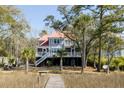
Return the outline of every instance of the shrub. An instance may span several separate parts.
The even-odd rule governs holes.
[[[107,58],[103,57],[101,59],[101,66],[105,65],[107,62]]]
[[[52,61],[47,61],[47,65],[50,66],[54,65],[53,64]]]
[[[94,60],[93,56],[89,56],[87,61],[87,65],[90,66],[94,67]]]
[[[4,63],[0,63],[0,67],[3,67],[4,65]]]
[[[112,62],[111,60],[110,68],[114,68],[112,69],[116,70],[114,69],[119,70],[123,70],[124,66],[124,58],[122,57],[115,57],[117,58],[113,58]]]
[[[94,60],[93,56],[90,56],[88,59],[88,64],[87,62],[88,65],[93,67],[94,65]],[[107,63],[107,58],[103,57],[101,59],[101,67],[105,64]],[[95,60],[98,65],[98,57],[96,57]]]
[[[3,67],[4,65],[3,58],[1,56],[0,61],[0,67]]]

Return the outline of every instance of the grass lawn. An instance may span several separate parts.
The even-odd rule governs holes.
[[[63,76],[62,76],[66,87],[69,88],[124,88],[124,73],[119,73],[119,72],[117,73],[113,72],[108,75],[104,73],[96,73],[98,74],[94,73],[93,74],[91,73],[85,73],[81,75],[82,74],[63,74]]]
[[[36,73],[30,72],[27,74],[23,71],[17,71],[11,72],[9,71],[3,72],[4,71],[0,72],[0,88],[34,88],[43,87],[47,78],[47,76],[43,75],[41,77],[39,82],[41,83],[38,83],[38,74]]]

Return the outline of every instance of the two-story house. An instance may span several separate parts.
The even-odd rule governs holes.
[[[48,34],[43,36],[38,39],[38,44],[36,50],[36,59],[35,66],[40,66],[46,64],[47,61],[53,61],[51,62],[55,65],[59,65],[60,61],[60,57],[58,56],[57,55],[57,51],[62,48],[64,48],[66,51],[67,56],[66,54],[63,58],[63,61],[64,59],[63,65],[67,65],[71,66],[72,65],[81,66],[81,58],[79,50],[74,46],[74,42],[69,39],[62,33],[56,31],[51,34]],[[115,57],[122,56],[124,56],[124,49],[119,50],[115,51]],[[124,33],[118,33],[117,36],[118,36],[123,39],[124,39]],[[107,52],[103,51],[102,54],[103,56],[107,56]],[[121,48],[123,47],[122,45]]]
[[[72,41],[66,37],[65,38],[64,34],[56,31],[56,32],[51,33],[53,34],[48,34],[43,36],[38,39],[38,44],[36,50],[36,59],[35,66],[40,66],[46,64],[46,62],[50,60],[54,65],[58,65],[60,62],[59,63],[60,59],[59,56],[55,57],[56,56],[59,49],[63,48],[65,49],[67,53],[66,54],[63,58],[63,65],[81,65],[80,53],[77,48],[74,47],[74,45],[73,41]]]

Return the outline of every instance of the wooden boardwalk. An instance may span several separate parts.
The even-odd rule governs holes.
[[[65,88],[64,83],[60,75],[52,75],[50,76],[45,88],[64,88],[64,86]]]

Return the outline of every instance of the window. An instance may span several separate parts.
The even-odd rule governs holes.
[[[56,44],[56,39],[54,39],[54,44]]]
[[[47,53],[49,51],[47,47]]]
[[[65,40],[65,44],[67,45],[68,44],[68,40]]]
[[[68,52],[71,52],[71,48],[66,48],[67,53]]]
[[[57,39],[57,44],[59,44],[59,39]]]
[[[59,39],[54,39],[54,44],[59,44],[60,43]]]
[[[38,48],[38,52],[42,52],[42,48]]]

